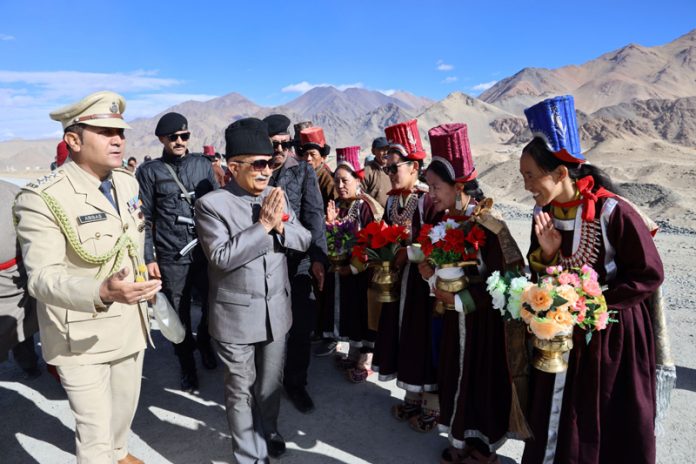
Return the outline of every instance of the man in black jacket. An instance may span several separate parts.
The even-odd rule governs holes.
[[[287,355],[284,376],[284,385],[288,396],[298,410],[305,413],[314,409],[314,404],[306,389],[307,377],[311,351],[311,333],[315,326],[317,315],[317,305],[312,279],[315,279],[316,287],[322,290],[327,262],[327,249],[325,233],[325,220],[322,198],[314,169],[304,161],[300,161],[291,155],[293,143],[288,130],[290,120],[284,115],[275,114],[263,119],[269,125],[269,135],[274,146],[274,161],[281,166],[273,174],[270,184],[282,187],[288,196],[290,204],[303,226],[312,234],[312,242],[307,252],[290,257],[288,263],[292,284],[292,302],[293,322],[287,345]]]
[[[196,199],[218,187],[210,162],[202,155],[188,153],[187,146],[190,133],[187,120],[183,115],[171,112],[164,115],[158,122],[155,133],[164,147],[162,157],[142,164],[135,173],[140,185],[141,210],[145,217],[145,259],[150,276],[162,279],[162,290],[178,314],[186,329],[184,342],[173,345],[181,367],[181,390],[192,391],[199,387],[193,351],[198,347],[205,368],[214,369],[218,363],[211,347],[207,326],[208,314],[208,290],[207,261],[197,241],[193,218],[193,205]],[[191,300],[193,287],[201,300],[202,315],[197,330],[197,341],[193,337],[191,327]]]

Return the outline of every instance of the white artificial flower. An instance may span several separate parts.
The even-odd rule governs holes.
[[[428,236],[429,234],[430,239],[433,244],[439,241],[444,239],[446,232],[445,226],[441,223],[432,228],[429,233]]]
[[[504,291],[500,291],[498,288],[490,293],[492,297],[492,303],[494,308],[502,311],[505,307],[506,299]]]
[[[487,287],[487,291],[491,292],[497,285],[500,280],[501,276],[499,271],[494,271],[488,278],[486,281]]]
[[[521,306],[522,306],[521,300],[521,296],[518,294],[511,294],[507,304],[506,309],[513,319],[519,319],[520,317]]]
[[[452,229],[456,229],[460,227],[460,224],[456,221],[452,219],[447,219],[444,223],[445,229],[447,230]]]

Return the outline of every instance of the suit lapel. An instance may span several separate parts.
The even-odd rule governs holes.
[[[120,219],[114,207],[104,195],[97,187],[98,180],[83,170],[76,164],[76,163],[72,162],[65,166],[69,173],[68,177],[76,193],[83,195],[86,203],[112,216]]]

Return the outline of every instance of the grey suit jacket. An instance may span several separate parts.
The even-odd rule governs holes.
[[[285,253],[289,250],[305,252],[311,243],[311,234],[298,221],[286,198],[286,212],[289,216],[282,236],[275,232],[267,233],[258,220],[261,204],[273,188],[267,187],[257,198],[244,190],[232,179],[224,188],[207,194],[196,202],[195,215],[198,237],[209,263],[209,331],[211,336],[222,342],[238,344],[248,344],[279,339],[287,333],[292,323],[290,289]]]

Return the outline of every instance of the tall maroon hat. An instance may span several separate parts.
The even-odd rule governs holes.
[[[396,124],[385,128],[385,133],[390,145],[390,149],[398,152],[403,157],[409,160],[418,161],[423,160],[426,156],[417,126],[417,120],[413,119],[408,121]]]
[[[360,146],[350,146],[352,147],[337,148],[336,150],[337,162],[336,169],[342,166],[347,168],[361,179],[364,177],[364,170],[361,168],[359,158],[360,150]]]
[[[203,148],[203,154],[207,156],[215,156],[215,151],[214,146],[210,145],[204,145]]]
[[[477,173],[473,161],[469,142],[467,125],[463,123],[453,123],[449,124],[443,124],[433,128],[428,131],[431,146],[432,162],[440,162],[446,166],[455,182],[467,182],[477,178]]]

